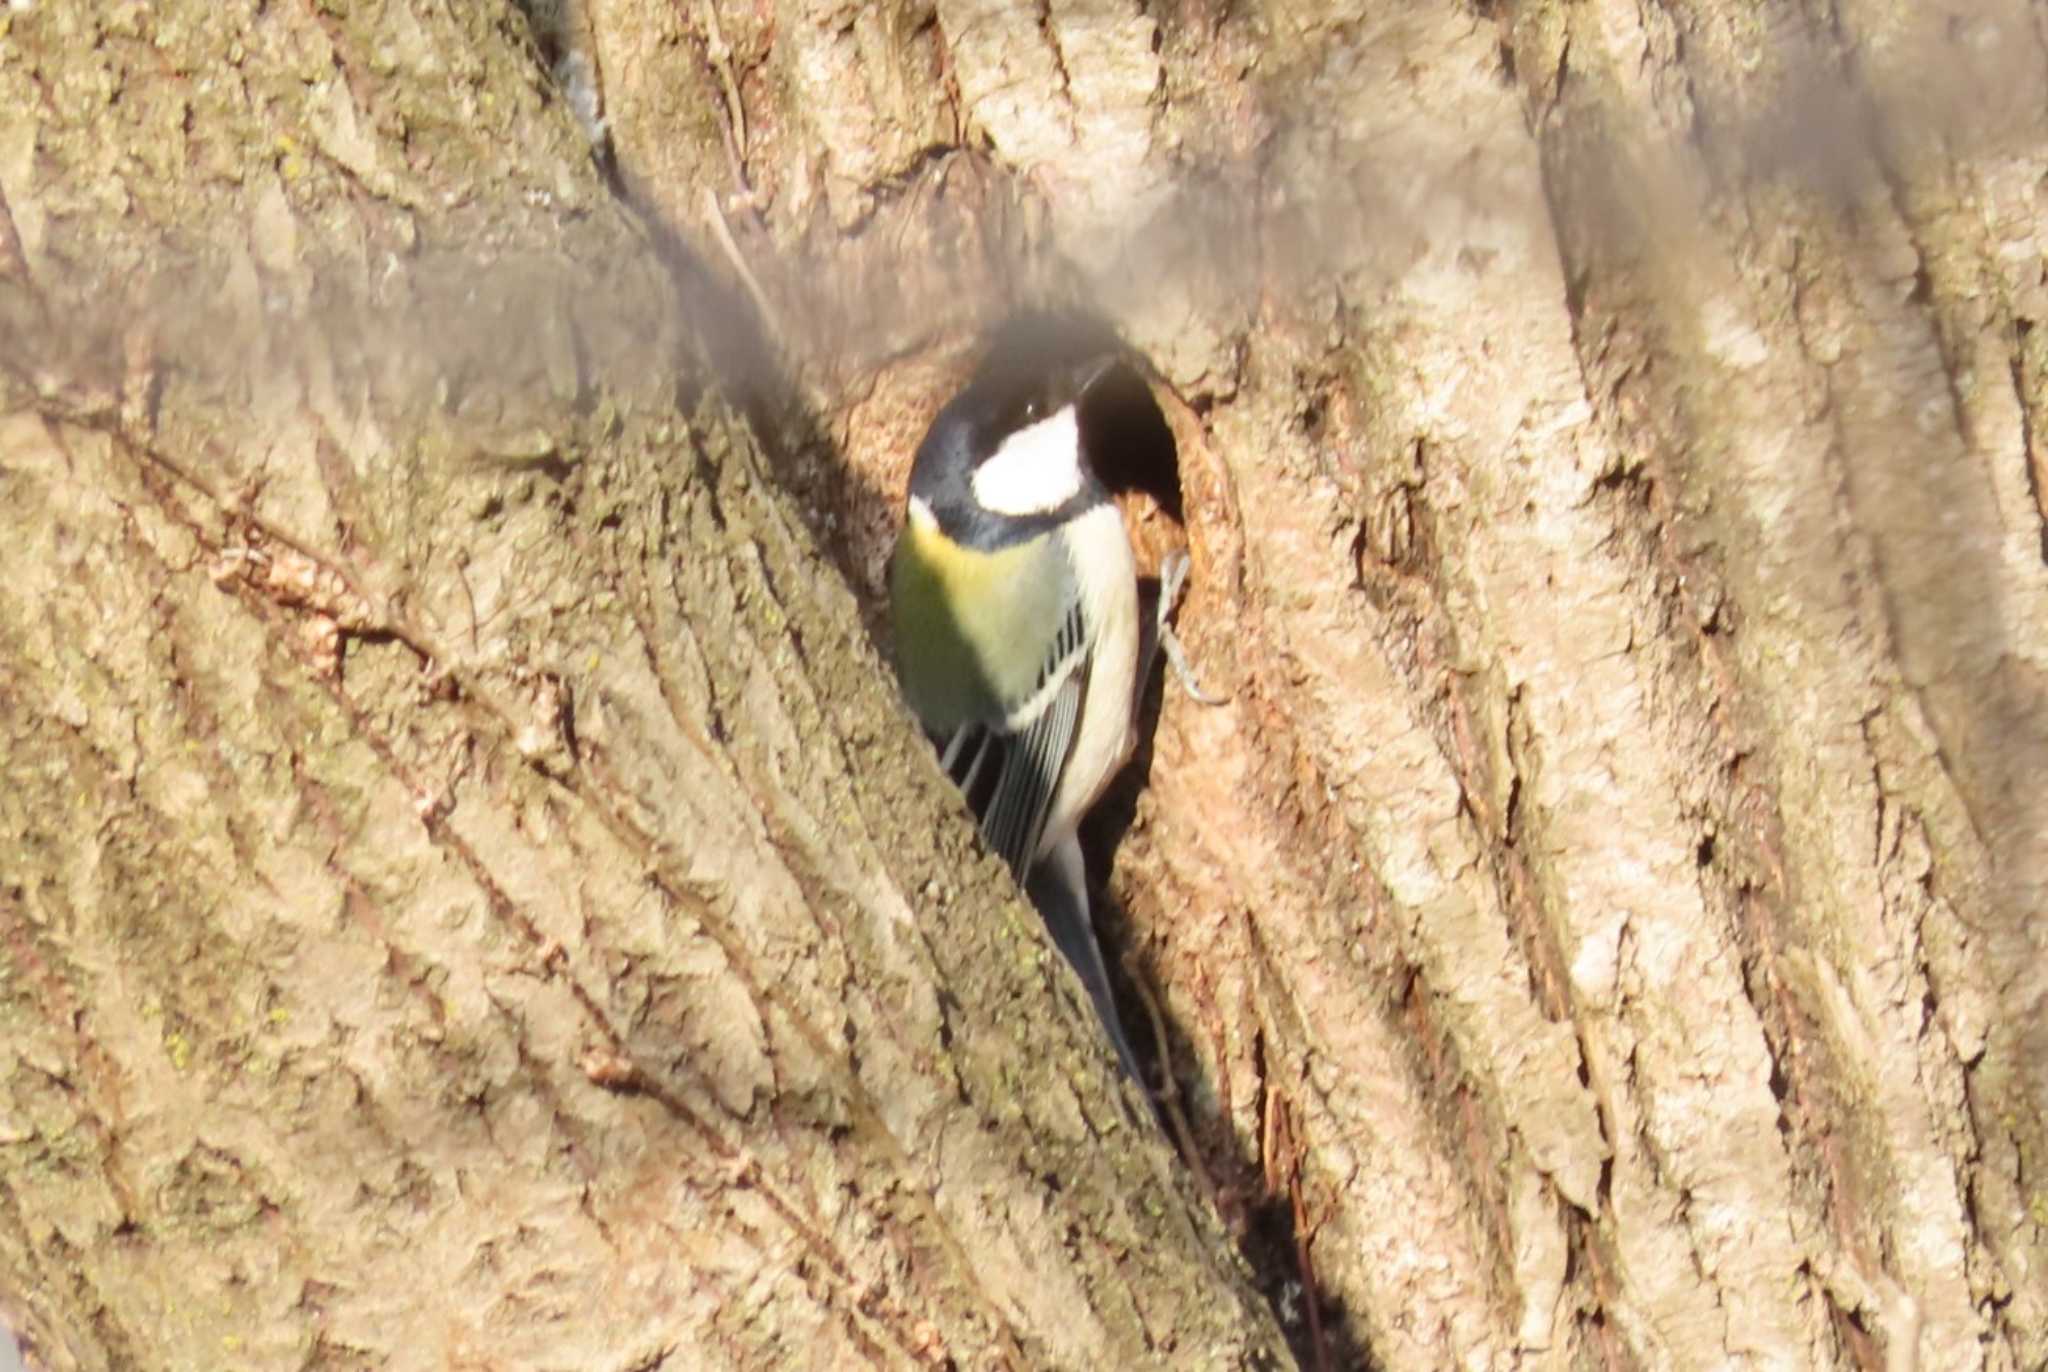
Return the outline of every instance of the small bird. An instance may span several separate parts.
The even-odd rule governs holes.
[[[998,347],[964,389],[942,408],[917,451],[908,484],[906,523],[893,552],[889,580],[899,671],[907,699],[939,749],[942,767],[964,793],[988,844],[1003,858],[1040,911],[1056,945],[1077,971],[1132,1081],[1144,1084],[1115,1008],[1090,916],[1078,825],[1134,750],[1142,662],[1151,656],[1141,631],[1136,566],[1120,512],[1091,466],[1080,420],[1082,398],[1118,364],[1114,355],[1063,361]]]

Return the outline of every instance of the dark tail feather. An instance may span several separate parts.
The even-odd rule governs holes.
[[[1150,1097],[1112,997],[1105,964],[1089,913],[1082,857],[1077,838],[1069,834],[1037,864],[1025,884],[1026,893],[1040,913],[1057,948],[1075,970],[1090,997],[1126,1074]]]

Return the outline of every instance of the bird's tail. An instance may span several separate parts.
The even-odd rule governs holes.
[[[1090,916],[1083,859],[1077,837],[1070,833],[1039,860],[1024,885],[1028,896],[1039,911],[1058,950],[1079,975],[1128,1077],[1144,1091],[1145,1081],[1125,1033],[1111,993],[1106,967]]]

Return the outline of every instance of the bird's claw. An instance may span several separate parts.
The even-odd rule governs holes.
[[[1170,622],[1186,582],[1191,566],[1190,554],[1183,549],[1169,555],[1161,565],[1156,627],[1159,643],[1184,691],[1193,699],[1204,705],[1217,706],[1226,703],[1228,697],[1213,696],[1204,691]]]

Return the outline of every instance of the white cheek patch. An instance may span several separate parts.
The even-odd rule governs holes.
[[[1048,417],[1011,435],[992,456],[978,466],[972,478],[974,497],[981,506],[1001,515],[1028,516],[1056,510],[1081,492],[1083,480],[1076,408],[1069,404]]]

